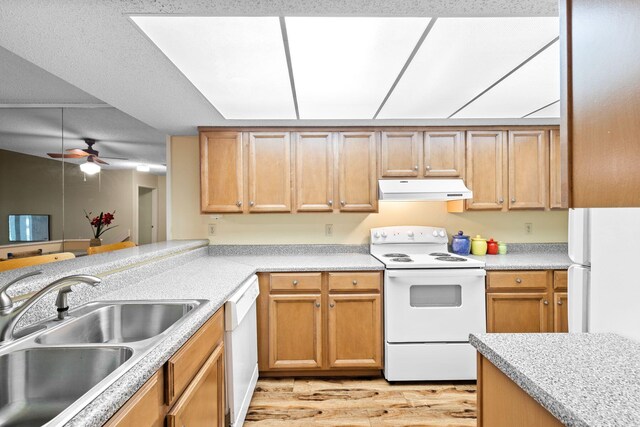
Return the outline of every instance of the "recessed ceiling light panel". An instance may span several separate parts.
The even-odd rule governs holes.
[[[559,22],[557,17],[470,17],[466,18],[438,18],[422,45],[377,118],[396,119],[446,118],[554,39],[559,33]],[[514,97],[526,96],[526,92],[513,92]]]
[[[173,16],[135,16],[131,18],[141,29],[226,119],[296,119],[279,17],[195,17]]]
[[[430,18],[314,17],[286,17],[286,24],[299,110],[301,119],[371,119],[374,115],[430,21]]]

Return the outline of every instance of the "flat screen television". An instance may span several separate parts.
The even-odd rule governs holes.
[[[50,215],[16,214],[9,214],[9,242],[31,242],[50,241]]]

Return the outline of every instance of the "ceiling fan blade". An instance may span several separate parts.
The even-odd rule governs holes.
[[[93,162],[107,165],[110,164],[102,160],[98,157],[96,156],[92,156],[92,157]]]
[[[87,157],[85,156],[73,154],[52,153],[47,153],[48,155],[49,156],[53,158],[78,158]]]
[[[80,149],[69,149],[65,151],[70,154],[72,154],[78,156],[75,158],[82,157],[86,157],[92,155]]]
[[[121,160],[129,160],[128,158],[118,157],[102,156],[99,158],[104,159]]]

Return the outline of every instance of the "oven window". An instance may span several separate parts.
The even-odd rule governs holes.
[[[414,285],[410,287],[410,307],[461,307],[461,285]]]

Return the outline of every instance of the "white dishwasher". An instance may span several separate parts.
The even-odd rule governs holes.
[[[247,412],[258,378],[257,327],[256,300],[259,294],[259,289],[257,276],[253,274],[225,304],[225,357],[226,391],[227,401],[230,412],[230,426],[239,427],[243,425]]]

